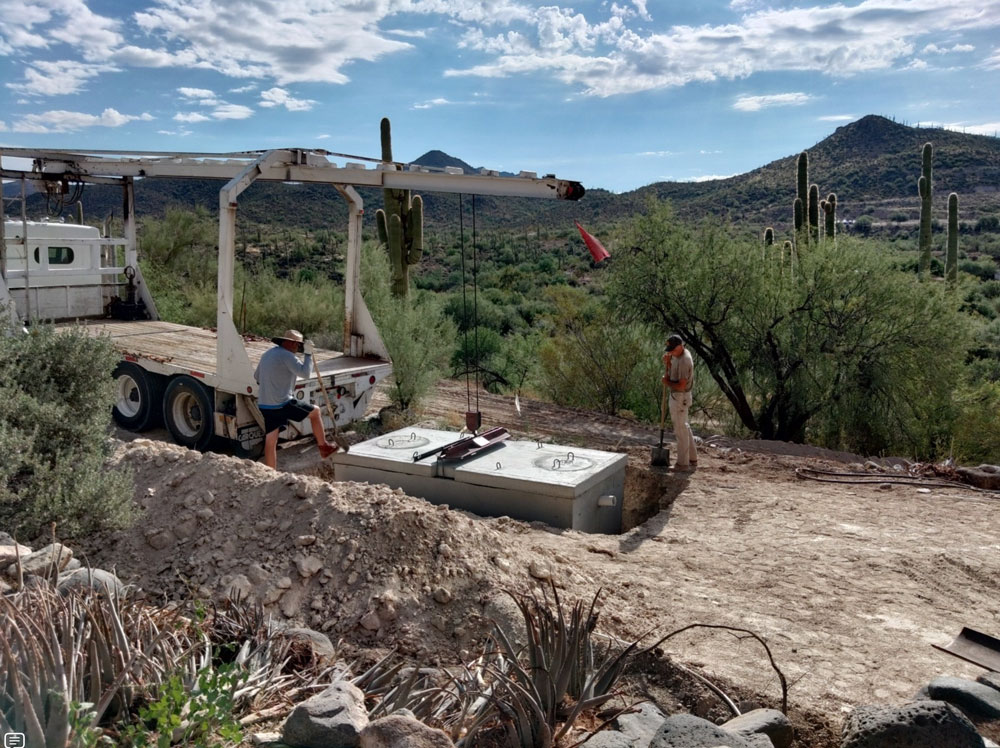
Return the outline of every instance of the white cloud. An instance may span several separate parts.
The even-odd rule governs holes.
[[[21,94],[31,96],[47,96],[73,94],[84,90],[86,82],[104,72],[119,70],[111,65],[92,64],[69,60],[59,60],[55,61],[37,60],[25,69],[24,82],[16,83],[6,83],[7,87]]]
[[[703,175],[679,179],[676,181],[687,182],[702,182],[728,179],[737,175],[735,174],[729,174],[727,175]]]
[[[119,127],[135,120],[149,120],[153,118],[149,114],[135,115],[125,115],[112,108],[107,108],[99,115],[92,115],[86,113],[62,110],[53,110],[38,114],[32,114],[12,123],[11,130],[16,132],[39,133],[61,133],[72,132],[90,127]]]
[[[316,101],[309,99],[296,99],[291,97],[286,90],[278,87],[275,87],[261,92],[261,99],[258,103],[259,107],[269,108],[279,106],[284,106],[287,111],[307,111],[311,110]]]
[[[407,38],[426,38],[428,32],[422,29],[416,30],[390,29],[386,29],[384,33],[390,34]]]
[[[58,44],[64,44],[78,52],[83,59],[89,61],[107,61],[111,52],[123,42],[120,20],[91,12],[86,0],[35,0],[28,2],[17,0],[4,0],[0,5],[0,51],[8,55],[14,50],[46,50]]]
[[[708,150],[702,149],[698,151],[700,155],[709,155],[720,154],[723,152],[720,150]]]
[[[175,53],[162,49],[149,49],[131,45],[126,45],[114,51],[114,60],[122,65],[155,68],[172,67],[193,68],[204,67],[191,52],[185,51]]]
[[[229,89],[229,93],[236,93],[234,94],[244,93],[255,90],[257,88],[257,84],[249,84],[243,86]]]
[[[816,118],[820,121],[833,122],[839,122],[852,121],[857,118],[855,115],[847,114],[841,114],[837,115],[826,115]]]
[[[191,100],[198,100],[200,104],[208,106],[216,105],[220,102],[213,91],[208,89],[185,87],[179,87],[177,90],[183,98]]]
[[[505,33],[489,35],[480,28],[468,29],[459,44],[492,58],[466,68],[446,70],[446,75],[501,77],[531,73],[548,74],[591,95],[602,96],[681,86],[696,82],[739,79],[763,72],[806,71],[832,76],[848,76],[902,66],[912,57],[916,41],[930,34],[1000,27],[1000,0],[865,0],[849,5],[838,3],[814,7],[765,8],[749,12],[734,23],[694,26],[677,25],[660,32],[630,28],[619,15],[601,23],[591,23],[582,15],[559,9],[539,8],[531,12],[530,23],[513,24]],[[748,8],[751,3],[736,2],[732,9]]]
[[[211,118],[203,114],[196,112],[191,112],[187,113],[178,113],[174,115],[173,120],[180,122],[193,123],[209,121]]]
[[[429,109],[435,107],[452,104],[452,102],[445,98],[436,98],[422,102],[413,104],[412,109],[417,110]]]
[[[923,70],[928,68],[928,63],[920,58],[915,58],[902,69],[907,70]]]
[[[642,157],[667,157],[671,156],[680,155],[676,152],[665,150],[659,151],[648,151],[635,154]]]
[[[215,108],[212,112],[212,118],[221,120],[234,119],[240,120],[250,118],[253,114],[253,110],[247,106],[232,104],[224,104]]]
[[[0,132],[7,131],[7,127],[5,123],[6,122],[0,121]]]
[[[321,134],[316,136],[317,141],[318,140],[322,140],[329,139],[331,136],[328,134]]]
[[[941,127],[945,129],[971,134],[994,136],[1000,133],[1000,122],[990,122],[977,124],[963,123],[949,123],[933,125]],[[923,126],[929,126],[926,122]]]
[[[738,97],[732,107],[739,111],[755,112],[762,109],[783,106],[797,106],[806,104],[815,97],[801,92],[752,96],[747,95]]]
[[[993,53],[981,63],[981,66],[990,69],[1000,69],[1000,48],[993,49]]]
[[[179,137],[185,137],[191,135],[193,131],[181,128],[177,130],[158,130],[157,134],[168,136]]]
[[[942,55],[952,53],[969,52],[974,51],[975,47],[969,44],[956,44],[949,48],[947,47],[940,47],[933,43],[932,43],[925,46],[921,51],[922,54],[935,54]]]

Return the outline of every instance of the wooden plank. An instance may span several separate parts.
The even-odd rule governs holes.
[[[81,322],[80,326],[91,336],[108,335],[117,349],[124,354],[150,359],[183,371],[197,371],[210,376],[216,376],[216,356],[217,334],[212,330],[162,321],[143,321],[102,320]],[[389,363],[378,359],[364,359],[345,356],[340,352],[317,348],[316,355],[321,373],[339,378],[363,372],[373,372]],[[256,368],[262,355],[274,345],[270,340],[247,336],[244,341],[252,366]],[[59,325],[66,328],[73,325]]]

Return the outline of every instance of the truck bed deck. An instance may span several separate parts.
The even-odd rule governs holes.
[[[186,371],[213,377],[217,374],[217,360],[216,356],[217,336],[214,330],[161,321],[127,321],[102,319],[60,324],[60,328],[77,325],[93,336],[108,335],[120,353],[148,359]],[[315,356],[322,374],[340,377],[368,371],[377,366],[388,365],[387,361],[358,358],[346,356],[341,352],[317,348]],[[244,335],[245,346],[252,365],[255,369],[262,355],[274,345],[270,340]]]

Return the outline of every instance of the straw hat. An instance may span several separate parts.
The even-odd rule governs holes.
[[[280,345],[285,341],[296,342],[298,350],[301,350],[304,339],[302,333],[293,329],[288,329],[280,336],[274,337],[271,339],[275,344]]]

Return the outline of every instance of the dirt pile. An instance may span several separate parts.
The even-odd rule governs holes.
[[[589,580],[567,569],[556,572],[547,555],[519,547],[512,537],[531,528],[527,524],[503,518],[484,520],[414,499],[386,487],[352,483],[331,483],[314,476],[276,472],[258,464],[219,454],[203,454],[163,442],[142,439],[118,445],[115,457],[133,468],[143,518],[130,530],[103,537],[88,550],[92,564],[116,569],[123,580],[137,584],[155,596],[216,600],[237,594],[262,602],[273,614],[361,644],[399,647],[402,653],[439,655],[469,647],[487,628],[484,613],[513,612],[498,593],[503,589],[527,590],[558,573],[560,583],[596,589]]]

